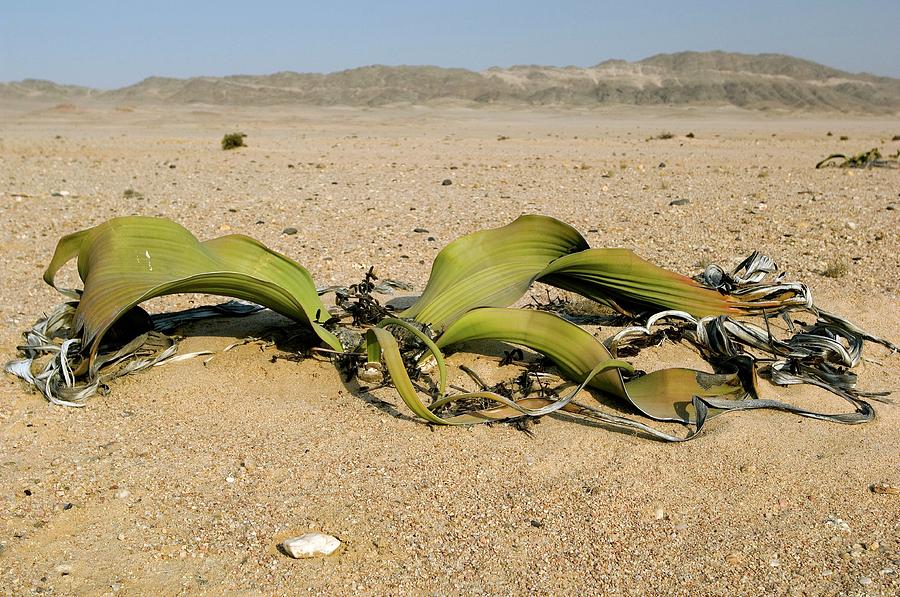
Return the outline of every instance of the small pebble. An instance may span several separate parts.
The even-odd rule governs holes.
[[[123,488],[118,490],[114,496],[118,499],[125,499],[127,498],[131,495],[129,490]]]
[[[745,560],[742,554],[736,552],[732,552],[725,556],[725,560],[728,564],[735,565],[742,563]]]
[[[654,512],[654,518],[657,520],[662,520],[666,517],[666,513],[664,509],[662,508],[657,508]]]
[[[870,486],[870,490],[874,493],[881,494],[900,495],[900,485],[896,485],[885,483],[877,483]]]
[[[668,204],[671,206],[682,206],[690,204],[690,200],[688,199],[675,199]]]
[[[441,184],[443,185],[441,186],[448,186],[452,185],[452,180],[450,179],[444,179]]]
[[[832,517],[825,520],[825,525],[832,527],[842,532],[849,533],[851,530],[849,526],[846,522],[839,518]]]
[[[373,384],[381,383],[384,379],[381,363],[372,363],[367,363],[366,366],[360,369],[357,374],[357,379],[362,382]]]
[[[413,230],[416,233],[427,233],[430,231],[424,228],[418,227]]]
[[[229,476],[225,479],[227,483],[231,484],[235,482],[236,481],[235,477],[231,476]]]
[[[69,564],[61,564],[54,568],[55,572],[63,576],[70,575],[72,571],[72,566]]]
[[[313,532],[286,540],[281,544],[287,554],[294,558],[307,558],[327,556],[335,552],[341,546],[341,541],[334,537],[323,533]]]
[[[866,576],[863,576],[859,578],[859,584],[863,586],[868,586],[872,584],[873,583],[872,579]]]
[[[294,227],[287,227],[283,229],[282,233],[285,235],[295,235],[298,233],[298,229]]]

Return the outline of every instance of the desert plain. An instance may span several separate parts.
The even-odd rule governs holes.
[[[81,409],[54,406],[7,374],[0,381],[0,594],[156,595],[407,594],[629,594],[642,595],[897,594],[900,587],[900,496],[871,492],[873,483],[900,484],[900,406],[876,402],[877,420],[866,425],[844,426],[766,410],[714,418],[699,439],[676,445],[552,415],[524,431],[508,425],[439,429],[416,420],[389,387],[362,393],[324,360],[296,359],[277,346],[252,341],[222,353],[234,340],[263,336],[279,319],[263,314],[185,330],[181,350],[216,350],[215,357],[171,364],[115,381],[108,396],[95,396]],[[709,261],[731,267],[755,248],[770,254],[790,278],[808,283],[819,306],[844,315],[876,335],[899,341],[900,169],[814,169],[827,154],[899,150],[900,120],[891,117],[751,112],[733,108],[475,109],[450,103],[425,107],[319,108],[82,104],[39,105],[9,104],[0,109],[0,355],[12,359],[23,330],[63,299],[40,279],[59,237],[116,216],[139,214],[174,218],[202,239],[230,233],[248,234],[305,265],[320,285],[355,283],[367,270],[423,288],[438,250],[462,234],[507,223],[524,212],[551,215],[574,225],[594,247],[625,247],[658,264],[692,276]],[[858,373],[864,389],[900,391],[900,357],[873,343]],[[309,531],[329,532],[344,543],[337,555],[294,561],[276,548],[282,539]],[[811,387],[777,388],[762,381],[764,395],[836,413],[848,406],[838,398]],[[668,344],[640,354],[637,365],[647,369],[703,362],[683,346]],[[151,301],[153,313],[218,302],[216,297],[185,295]],[[218,141],[232,130],[247,133],[247,147],[223,152]],[[491,355],[473,359],[482,371],[498,371]],[[78,283],[71,265],[66,280]]]

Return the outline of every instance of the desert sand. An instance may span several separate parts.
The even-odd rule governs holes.
[[[900,409],[876,402],[878,418],[868,425],[844,426],[764,410],[713,419],[700,439],[676,446],[551,415],[525,432],[508,425],[439,429],[417,421],[389,388],[359,394],[322,360],[292,360],[280,347],[250,342],[213,357],[172,364],[115,381],[108,396],[95,396],[81,410],[54,406],[7,374],[0,381],[0,594],[158,595],[415,594],[898,594],[900,497],[870,492],[872,483],[900,484]],[[814,170],[814,163],[832,152],[897,151],[900,120],[751,113],[733,109],[475,110],[454,105],[404,108],[247,108],[76,104],[0,107],[0,355],[13,359],[22,330],[62,299],[40,277],[60,236],[123,214],[160,215],[180,221],[202,239],[229,233],[247,233],[304,264],[320,285],[354,283],[373,264],[377,274],[424,287],[431,261],[443,245],[466,232],[507,223],[522,213],[549,214],[575,225],[593,246],[628,247],[659,265],[694,275],[703,261],[732,266],[755,248],[768,253],[794,278],[810,285],[819,306],[845,315],[877,335],[900,341],[898,311],[900,170]],[[199,324],[184,331],[182,350],[221,350],[239,338],[263,336],[279,319],[265,314],[215,325]],[[324,559],[292,560],[277,550],[279,540],[309,531],[330,533],[344,542],[340,553]],[[900,391],[900,357],[872,344],[860,369],[861,387]],[[810,408],[845,409],[843,401],[815,388],[776,388],[763,382],[763,393]],[[703,363],[690,350],[669,344],[639,356],[641,368]],[[215,297],[177,296],[148,303],[153,312],[218,302]],[[246,132],[248,147],[224,153],[218,141],[228,131]],[[481,371],[495,371],[494,358],[470,358]]]

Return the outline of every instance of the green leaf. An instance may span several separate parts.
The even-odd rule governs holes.
[[[556,219],[544,216],[526,215],[503,227],[479,231],[460,238],[447,245],[436,257],[425,291],[415,304],[400,315],[441,329],[471,309],[484,306],[506,306],[512,304],[526,293],[537,275],[556,258],[589,248],[587,242],[574,228]]]
[[[633,313],[649,310],[681,310],[696,316],[701,316],[737,313],[741,310],[737,302],[729,296],[703,286],[695,280],[657,266],[639,257],[628,249],[591,249],[557,259],[538,275],[538,279],[542,282],[577,293],[593,300],[607,304],[622,312]]]
[[[389,326],[398,326],[417,337],[427,348],[436,360],[439,373],[438,391],[442,395],[445,393],[447,384],[447,374],[445,362],[441,356],[440,351],[431,339],[416,327],[404,320],[393,318],[384,318],[376,327],[381,328],[385,328]],[[369,358],[372,360],[377,360],[377,358]],[[371,357],[378,355],[369,355]]]
[[[64,237],[59,243],[43,279],[56,288],[55,277],[61,266],[77,255],[79,274],[85,286],[76,314],[76,330],[82,331],[82,345],[90,350],[90,362],[94,359],[100,340],[113,323],[139,303],[158,296],[187,292],[205,293],[232,297],[258,303],[295,320],[308,324],[321,340],[336,350],[344,350],[338,339],[320,324],[331,316],[318,296],[312,279],[307,270],[297,263],[246,236],[231,235],[200,242],[185,228],[167,219],[134,216],[113,219],[95,227]]]
[[[506,307],[521,299],[535,281],[546,283],[608,305],[621,312],[632,315],[673,309],[687,312],[695,316],[753,314],[806,304],[805,291],[798,285],[763,285],[729,294],[704,286],[695,280],[657,266],[639,257],[628,249],[589,249],[585,240],[575,229],[551,217],[530,215],[521,217],[505,227],[480,231],[455,240],[444,248],[435,259],[426,289],[414,305],[399,315],[405,318],[412,318],[441,330],[468,311],[480,307]]]
[[[441,390],[441,396],[428,407],[423,403],[411,381],[396,340],[390,332],[380,326],[367,331],[366,337],[369,360],[374,361],[383,357],[387,369],[395,388],[408,407],[418,416],[430,423],[452,425],[468,425],[524,416],[542,416],[568,407],[572,399],[590,382],[597,376],[613,369],[623,369],[632,370],[630,365],[622,361],[610,360],[598,364],[585,375],[581,383],[564,396],[554,401],[544,400],[537,404],[527,399],[518,402],[497,393],[489,391],[466,393],[445,396]],[[487,399],[502,404],[502,410],[492,409],[479,410],[443,419],[432,411],[450,402],[465,399]],[[437,361],[441,371],[441,386],[445,378],[443,356],[435,344],[429,341],[426,345],[431,354]],[[397,325],[396,321],[391,325]]]
[[[541,353],[553,360],[564,377],[576,383],[583,382],[598,365],[613,360],[606,348],[587,331],[551,313],[531,310],[488,308],[471,310],[451,325],[435,342],[440,349],[476,340],[495,340],[521,345]],[[695,396],[702,398],[743,398],[747,396],[737,373],[719,374],[679,368],[664,369],[624,382],[619,366],[616,371],[610,371],[591,377],[588,386],[631,404],[644,414],[654,419],[693,424],[697,422],[693,400]],[[710,416],[723,412],[716,409]]]
[[[381,328],[372,328],[366,332],[369,360],[373,362],[383,355],[385,363],[395,388],[408,407],[418,416],[432,423],[443,424],[445,421],[430,411],[420,399],[406,371],[406,367],[399,350],[396,340],[388,330]]]

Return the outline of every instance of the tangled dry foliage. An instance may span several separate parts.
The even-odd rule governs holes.
[[[827,167],[850,168],[900,168],[900,149],[895,154],[883,157],[880,151],[876,147],[856,155],[848,155],[837,153],[830,155],[816,164],[816,169]]]

